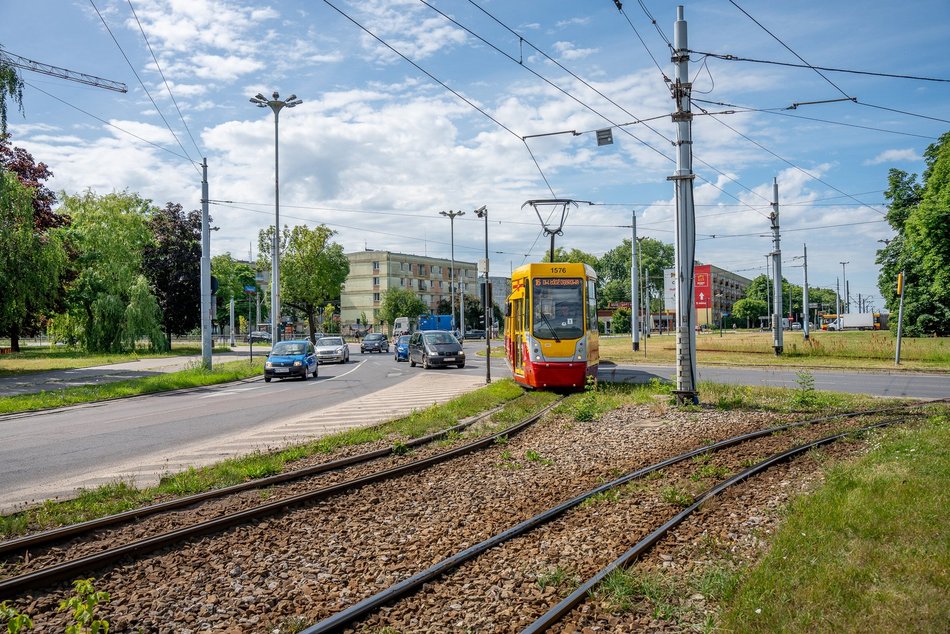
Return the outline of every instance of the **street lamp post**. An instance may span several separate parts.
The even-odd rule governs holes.
[[[280,100],[278,91],[274,91],[270,100],[259,93],[254,97],[250,98],[250,102],[261,108],[270,107],[274,114],[275,138],[275,170],[274,174],[275,194],[275,227],[272,255],[271,321],[272,337],[272,343],[276,343],[280,338],[278,323],[280,311],[279,298],[279,236],[280,232],[279,217],[279,111],[285,107],[291,108],[303,102],[293,94],[286,100]]]
[[[438,212],[442,215],[450,219],[451,260],[450,277],[450,302],[453,326],[458,329],[458,323],[455,319],[455,310],[454,275],[455,271],[454,250],[454,218],[458,216],[464,215],[465,211],[455,211],[451,210],[447,212],[445,211]],[[460,309],[464,311],[464,300]],[[460,337],[464,338],[464,333],[460,333]]]
[[[484,323],[486,343],[486,384],[491,384],[490,359],[490,353],[491,325],[490,321],[491,313],[491,299],[489,277],[488,232],[488,217],[487,206],[483,206],[473,211],[477,216],[484,219],[485,231],[485,251],[484,274],[484,291],[483,295]]]

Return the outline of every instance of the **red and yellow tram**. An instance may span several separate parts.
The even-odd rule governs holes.
[[[529,263],[512,272],[511,291],[506,303],[505,340],[506,355],[515,381],[531,388],[564,388],[583,389],[589,376],[596,377],[599,358],[599,341],[595,289],[597,276],[593,268],[585,263]]]

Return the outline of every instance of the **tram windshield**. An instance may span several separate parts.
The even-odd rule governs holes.
[[[534,278],[532,289],[532,335],[540,339],[552,339],[556,341],[563,339],[578,339],[584,335],[584,317],[583,280],[579,278]]]

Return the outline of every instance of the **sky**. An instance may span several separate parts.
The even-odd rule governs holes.
[[[257,108],[248,99],[259,93],[303,100],[279,114],[280,224],[329,226],[346,252],[374,249],[450,258],[474,263],[484,257],[486,224],[473,210],[486,206],[491,275],[507,275],[514,266],[541,259],[550,245],[540,226],[561,219],[559,207],[524,205],[529,200],[572,199],[557,245],[602,255],[629,237],[634,212],[638,234],[674,244],[674,104],[666,79],[675,77],[670,57],[677,3],[598,0],[336,0],[322,1],[166,0],[0,2],[0,46],[9,54],[126,84],[125,94],[24,70],[23,115],[11,107],[8,123],[14,145],[27,149],[55,173],[48,186],[60,193],[132,191],[162,207],[169,201],[200,209],[202,158],[207,158],[213,253],[257,258],[258,232],[275,222],[275,118],[270,108]],[[950,4],[943,0],[895,2],[684,0],[693,90],[693,138],[696,214],[696,259],[753,278],[764,273],[771,242],[772,182],[778,181],[783,276],[803,284],[802,254],[807,244],[809,286],[831,288],[844,276],[854,301],[859,294],[881,309],[875,253],[894,234],[884,219],[888,169],[921,174],[924,149],[950,128],[950,59],[945,53]],[[791,64],[916,77],[912,79],[796,67]],[[595,130],[612,128],[613,144],[598,146]],[[451,222],[440,211],[465,211]],[[724,60],[709,53],[762,61]]]

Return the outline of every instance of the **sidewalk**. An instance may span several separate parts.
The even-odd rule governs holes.
[[[201,355],[144,359],[136,361],[73,369],[38,372],[0,378],[0,396],[10,396],[69,388],[80,386],[101,384],[156,375],[181,370],[201,363]],[[246,346],[243,350],[213,354],[212,365],[217,361],[227,361],[249,356]],[[262,350],[260,357],[262,364],[265,356]],[[255,360],[259,356],[255,352]]]

